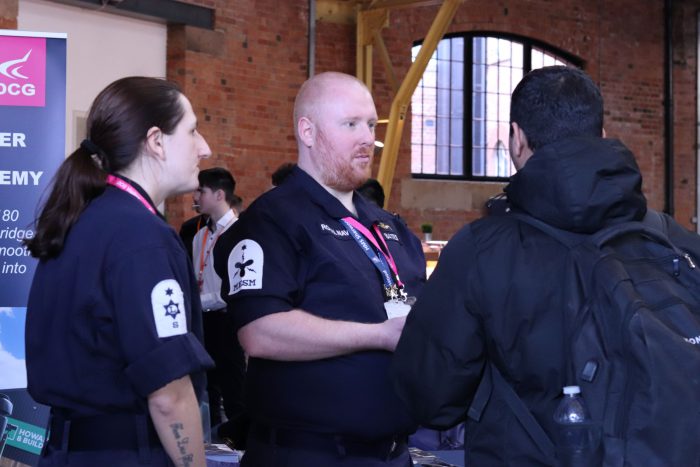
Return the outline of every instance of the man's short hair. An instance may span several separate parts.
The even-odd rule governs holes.
[[[529,146],[533,151],[543,146],[566,138],[580,136],[602,136],[603,124],[603,100],[599,89],[589,76],[577,68],[558,66],[550,66],[531,71],[522,79],[513,92],[511,102],[510,121],[517,123],[526,135]]]
[[[232,201],[230,204],[231,207],[239,216],[242,211],[243,203],[243,199],[239,196],[235,194],[232,197]]]
[[[220,167],[216,167],[199,171],[198,178],[200,187],[207,187],[213,191],[220,190],[224,192],[226,200],[229,205],[232,205],[234,201],[234,194],[236,183],[234,178],[228,170]]]
[[[376,179],[370,178],[364,183],[356,189],[360,194],[378,206],[383,208],[385,199],[385,196],[383,188],[380,183]]]
[[[271,177],[271,181],[272,185],[276,187],[282,184],[286,178],[290,175],[296,166],[295,163],[288,162],[282,164],[272,173]]]

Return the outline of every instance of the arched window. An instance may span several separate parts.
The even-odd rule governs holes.
[[[515,171],[508,152],[510,95],[524,74],[533,69],[551,65],[581,66],[582,62],[574,56],[529,39],[511,36],[481,33],[474,33],[445,36],[437,47],[412,98],[412,122],[411,137],[412,173],[415,177],[478,180],[505,180]],[[418,44],[411,49],[414,61],[422,45]]]

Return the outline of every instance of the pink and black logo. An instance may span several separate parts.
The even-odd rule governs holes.
[[[0,106],[28,106],[41,107],[45,106],[46,62],[46,38],[4,36],[0,38]]]

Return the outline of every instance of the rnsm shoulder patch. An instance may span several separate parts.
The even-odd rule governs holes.
[[[233,249],[228,259],[228,270],[230,287],[229,294],[230,296],[242,290],[251,289],[261,289],[262,287],[264,256],[261,246],[253,240],[249,239],[243,239]]]

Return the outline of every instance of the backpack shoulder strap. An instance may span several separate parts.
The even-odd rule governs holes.
[[[666,220],[660,212],[650,208],[647,208],[645,215],[641,222],[647,226],[666,234],[668,233],[668,228]]]
[[[542,221],[530,215],[523,212],[517,212],[511,211],[509,215],[543,232],[558,241],[565,246],[569,248],[572,248],[578,245],[589,236],[566,231],[553,226]]]
[[[649,208],[641,221],[631,221],[618,224],[602,229],[591,235],[581,234],[567,231],[557,228],[523,212],[511,212],[509,215],[540,230],[561,243],[571,249],[581,244],[589,238],[599,249],[613,239],[630,234],[638,234],[646,236],[673,249],[678,250],[668,238],[668,226],[666,218],[659,212]]]
[[[488,363],[483,376],[468,412],[468,416],[478,422],[492,394],[497,392],[503,399],[535,444],[546,457],[551,460],[555,459],[555,447],[553,442],[512,387],[505,379],[494,363]]]

